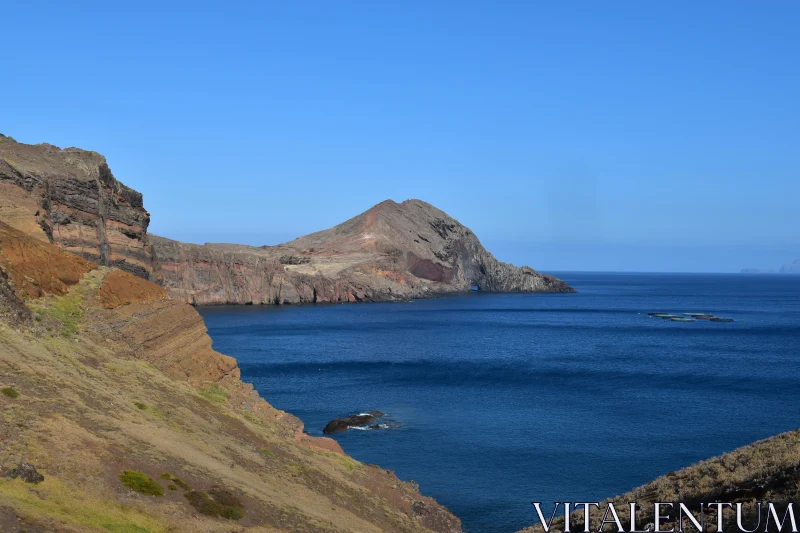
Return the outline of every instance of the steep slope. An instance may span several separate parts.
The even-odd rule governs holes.
[[[151,238],[155,280],[167,288],[171,297],[198,304],[237,303],[254,304],[321,302],[389,301],[423,297],[449,292],[468,291],[474,283],[480,290],[506,292],[572,292],[571,288],[557,278],[539,273],[528,267],[519,268],[496,260],[480,243],[475,234],[444,212],[420,200],[408,200],[398,204],[388,200],[333,228],[302,237],[281,245],[262,248],[221,244],[191,245],[156,237]]]
[[[167,298],[165,289],[115,268],[100,267],[0,222],[0,391],[0,516],[0,531],[12,533],[75,532],[312,532],[390,531],[395,532],[459,532],[460,522],[436,502],[419,494],[415,484],[400,482],[391,472],[357,462],[343,454],[335,440],[305,436],[301,421],[272,407],[240,380],[236,361],[214,351],[201,318],[191,306]],[[29,464],[45,477],[38,481]]]
[[[607,502],[613,503],[626,530],[630,523],[630,511],[629,502],[637,502],[637,528],[654,522],[653,502],[684,502],[693,512],[699,510],[699,503],[724,502],[743,502],[744,524],[748,530],[754,530],[758,520],[756,502],[772,502],[781,506],[793,501],[800,501],[800,430],[793,430],[737,449],[731,452],[670,473],[620,496],[608,500],[600,505],[601,511],[590,514],[590,531],[597,531]],[[735,511],[725,508],[722,517],[725,531],[737,531]],[[583,509],[570,515],[571,531],[584,531]],[[713,508],[705,518],[708,531],[715,531],[718,517]],[[551,533],[564,532],[564,516],[554,519]],[[543,533],[543,528],[538,524],[519,533]],[[662,522],[662,530],[670,530],[673,526],[678,527],[673,521]],[[686,521],[683,526],[690,531],[697,530]],[[764,517],[758,531],[765,531],[766,521]]]
[[[29,145],[16,142],[12,138],[0,135],[0,219],[31,236],[53,243],[103,266],[115,266],[145,278],[149,276],[151,262],[147,245],[147,231],[149,216],[143,206],[142,195],[117,181],[111,172],[104,157],[97,153],[74,148],[61,149],[47,144]]]

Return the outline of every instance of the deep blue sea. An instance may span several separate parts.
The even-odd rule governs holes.
[[[272,405],[297,415],[316,436],[330,419],[351,413],[380,410],[402,425],[396,429],[342,432],[334,436],[350,456],[394,470],[401,479],[418,481],[424,494],[435,497],[463,520],[465,530],[472,533],[511,532],[534,522],[533,501],[595,501],[622,493],[653,478],[748,443],[800,426],[800,276],[596,273],[555,273],[580,291],[576,294],[472,294],[402,303],[266,307],[225,307],[201,308],[216,349],[239,359],[242,373]],[[647,317],[650,312],[706,312],[735,319],[734,323],[678,323]]]

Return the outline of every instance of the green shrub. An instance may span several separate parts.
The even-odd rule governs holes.
[[[134,402],[134,404],[137,408],[141,410],[145,410],[147,409],[147,405],[141,402]]]
[[[261,448],[261,453],[266,456],[271,458],[275,458],[276,456],[276,454],[272,451],[266,448],[262,449]]]
[[[144,473],[136,470],[125,470],[120,476],[121,482],[127,487],[136,492],[147,495],[158,496],[164,496],[164,490],[162,486]]]
[[[168,472],[165,472],[160,475],[161,478],[172,482],[176,485],[181,487],[184,491],[190,491],[191,487],[181,479],[175,476]]]
[[[10,387],[4,387],[1,391],[3,395],[9,398],[18,398],[19,396],[19,392],[17,392],[14,388]]]
[[[200,391],[201,396],[207,400],[213,402],[223,402],[227,400],[227,395],[224,389],[220,385],[216,383],[212,383]]]
[[[68,338],[74,337],[78,333],[79,325],[82,320],[84,315],[84,311],[82,307],[83,294],[78,290],[73,290],[69,294],[52,299],[47,306],[35,306],[36,320],[41,322],[44,317],[48,317],[61,323],[61,335]],[[48,331],[52,328],[47,327]]]

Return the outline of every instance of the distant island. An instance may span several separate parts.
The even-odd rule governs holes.
[[[740,272],[744,274],[773,274],[777,273],[784,274],[800,274],[800,259],[797,259],[792,263],[784,265],[777,270],[773,269],[749,268],[742,269]]]
[[[780,268],[779,272],[781,273],[800,274],[800,259],[796,259],[793,263],[784,265]]]

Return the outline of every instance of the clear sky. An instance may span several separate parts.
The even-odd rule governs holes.
[[[744,267],[775,268],[800,256],[800,1],[559,1],[415,2],[81,2],[7,2],[2,9],[3,38],[0,131],[21,141],[83,147],[105,154],[116,177],[144,194],[153,233],[194,242],[219,241],[271,244],[334,225],[385,199],[421,198],[466,223],[499,258],[547,270],[737,271]]]

